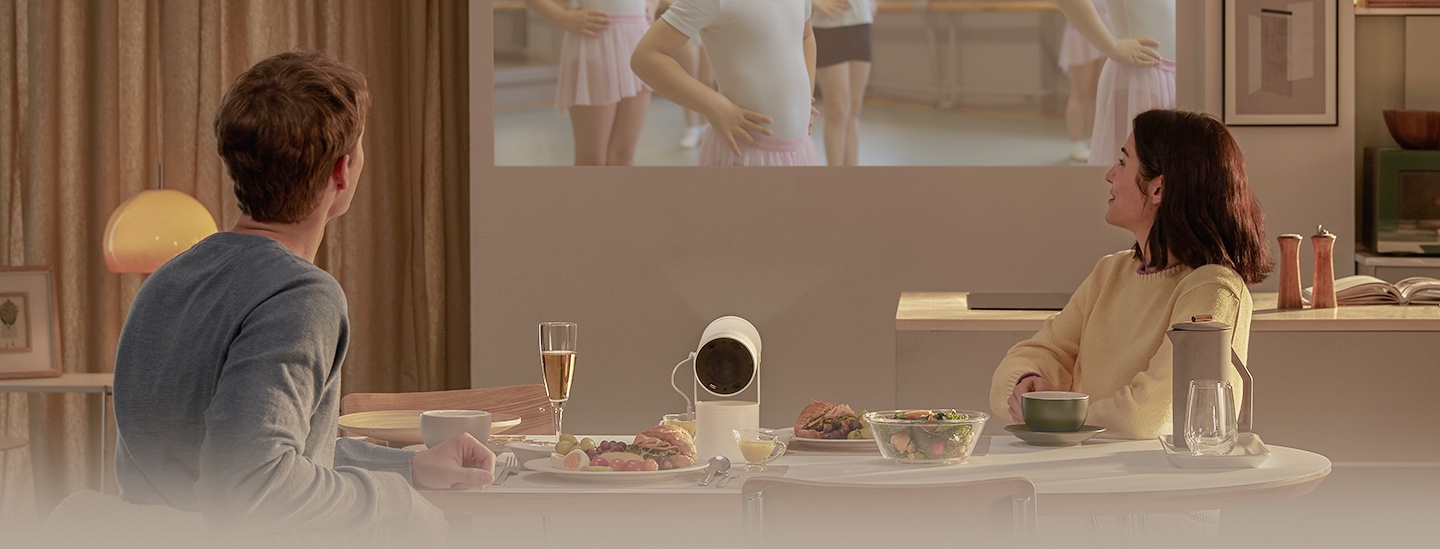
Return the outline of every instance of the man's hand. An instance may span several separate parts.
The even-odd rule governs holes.
[[[484,488],[494,480],[495,454],[470,434],[463,433],[435,447],[417,452],[411,461],[411,476],[415,485],[429,489],[468,488]]]
[[[608,14],[604,11],[589,9],[585,10],[568,10],[563,20],[556,23],[566,31],[591,37],[598,36],[599,32],[608,28],[610,22]]]
[[[1029,392],[1050,390],[1050,384],[1041,376],[1036,375],[1023,379],[1016,385],[1012,391],[1012,395],[1008,398],[1008,407],[1013,423],[1024,423],[1023,413],[1021,405],[1021,395]]]

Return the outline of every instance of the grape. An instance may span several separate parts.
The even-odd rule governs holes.
[[[627,449],[627,443],[617,441],[612,443],[612,447],[613,451],[621,452],[625,452]]]
[[[596,447],[595,441],[588,437],[587,437],[580,440],[578,446],[583,450],[594,448]]]
[[[598,444],[597,448],[601,453],[605,453],[611,451],[611,442],[607,440],[608,441],[602,441]]]
[[[642,470],[647,471],[655,471],[659,470],[659,464],[652,458],[646,458],[642,463]]]
[[[555,453],[564,454],[568,453],[575,448],[575,444],[569,441],[564,441],[562,440],[556,444]]]
[[[600,453],[597,449],[584,450],[584,451],[589,459],[593,459],[600,455],[601,451]]]
[[[559,437],[558,441],[567,441],[573,443],[578,443],[578,441],[573,434],[566,433],[562,433]]]
[[[622,468],[623,471],[641,471],[643,467],[643,463],[639,460],[628,460],[623,463]]]
[[[610,462],[603,458],[596,457],[591,460],[590,465],[600,467],[607,467],[611,466]]]

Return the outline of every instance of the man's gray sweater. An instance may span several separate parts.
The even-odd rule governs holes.
[[[209,237],[157,270],[145,281],[131,307],[117,347],[114,408],[118,429],[115,468],[122,499],[134,503],[167,505],[186,511],[198,511],[221,530],[290,530],[344,528],[396,524],[410,515],[412,492],[407,481],[412,453],[336,437],[341,367],[348,340],[346,300],[340,285],[327,273],[270,238],[222,231]]]

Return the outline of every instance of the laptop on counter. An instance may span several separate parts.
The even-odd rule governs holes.
[[[1072,295],[1068,292],[970,292],[968,296],[968,308],[972,310],[1051,310],[1058,311],[1062,309]]]

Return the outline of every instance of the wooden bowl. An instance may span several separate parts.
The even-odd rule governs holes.
[[[1408,110],[1383,110],[1383,116],[1390,134],[1401,147],[1407,149],[1434,150],[1440,150],[1440,111]]]

